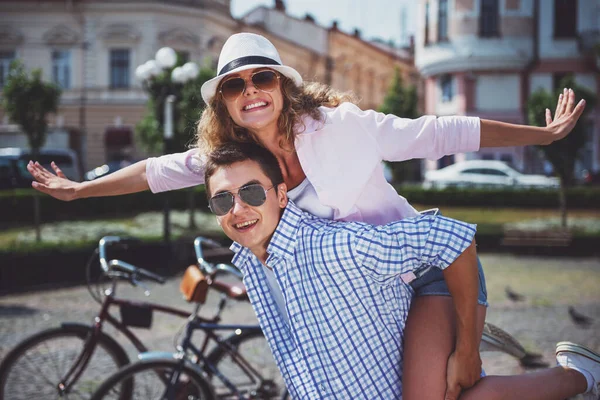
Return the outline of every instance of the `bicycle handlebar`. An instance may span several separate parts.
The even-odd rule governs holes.
[[[162,283],[166,282],[166,278],[154,273],[121,260],[115,259],[107,261],[106,256],[106,246],[118,246],[122,248],[127,249],[129,245],[142,243],[139,239],[131,237],[106,236],[101,238],[98,244],[100,264],[105,274],[109,275],[113,271],[118,271],[126,273],[131,281],[135,281],[139,277],[148,279],[162,284]]]
[[[213,240],[199,236],[194,239],[194,247],[198,264],[201,270],[207,275],[213,277],[220,272],[224,272],[232,274],[240,279],[244,278],[240,270],[230,264],[220,263],[215,265],[206,261],[204,257],[204,253],[202,247],[203,245],[212,249],[222,249],[225,247]]]
[[[212,275],[216,272],[214,266],[206,261],[205,261],[203,252],[202,245],[212,248],[218,248],[223,247],[215,241],[210,239],[198,236],[194,241],[194,247],[198,264],[198,265],[203,272],[208,275]]]
[[[108,246],[117,246],[126,250],[129,245],[142,243],[139,239],[132,237],[106,236],[101,238],[98,245],[100,264],[105,274],[110,275],[113,271],[125,273],[125,277],[133,282],[140,278],[148,279],[160,283],[166,282],[166,278],[154,273],[121,260],[115,259],[108,261],[106,255]],[[241,272],[235,267],[229,264],[224,263],[214,264],[206,261],[204,258],[203,246],[213,249],[224,249],[224,246],[213,240],[199,236],[194,239],[194,247],[199,268],[208,276],[215,277],[219,272],[223,272],[234,275],[241,280],[243,277]]]

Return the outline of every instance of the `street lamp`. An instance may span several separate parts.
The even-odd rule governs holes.
[[[199,73],[199,69],[198,65],[192,62],[188,62],[181,66],[175,67],[177,60],[177,54],[171,47],[163,47],[156,52],[155,59],[146,61],[145,63],[138,66],[135,71],[136,78],[141,82],[144,88],[155,101],[155,114],[163,126],[163,153],[167,155],[170,151],[170,143],[173,138],[173,104],[176,99],[176,93],[180,93],[182,87],[185,83],[195,79]],[[163,236],[166,244],[170,244],[170,233],[169,210],[168,198],[165,195],[165,202],[163,212]],[[171,73],[164,76],[159,82],[158,77],[171,68]],[[163,118],[160,117],[162,111]]]

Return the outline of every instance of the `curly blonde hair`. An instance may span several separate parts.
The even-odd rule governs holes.
[[[296,133],[303,131],[305,127],[302,120],[303,116],[307,115],[318,121],[322,121],[323,115],[318,111],[319,106],[336,107],[345,102],[357,103],[357,98],[350,92],[340,92],[333,90],[330,86],[316,82],[304,82],[300,87],[296,86],[292,80],[280,74],[280,82],[283,100],[283,108],[278,120],[278,125],[281,136],[280,147],[293,152]],[[226,143],[233,142],[253,142],[260,143],[254,135],[245,128],[236,125],[229,115],[226,107],[220,96],[215,95],[203,112],[197,124],[197,131],[196,135],[197,147],[206,154]]]

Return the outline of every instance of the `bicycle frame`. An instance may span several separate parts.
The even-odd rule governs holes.
[[[117,286],[117,282],[113,281],[111,289],[107,290],[98,315],[94,318],[94,322],[89,336],[86,340],[81,353],[77,358],[74,364],[63,377],[58,385],[59,392],[62,394],[69,391],[71,387],[75,384],[87,366],[97,344],[98,338],[102,332],[104,322],[107,322],[123,334],[136,349],[140,353],[148,352],[148,349],[136,335],[130,330],[126,324],[113,317],[108,311],[112,306],[133,305],[149,307],[153,312],[156,311],[185,318],[190,318],[190,312],[166,306],[151,302],[136,302],[129,300],[117,298],[114,295]],[[201,305],[197,305],[194,315],[201,320],[207,323],[214,323],[218,321],[220,312],[215,315],[212,319],[205,319],[196,315]]]
[[[258,325],[226,325],[194,319],[188,322],[186,326],[185,335],[181,343],[178,347],[179,352],[174,354],[161,352],[140,354],[140,359],[144,360],[151,359],[155,359],[174,358],[180,360],[182,364],[189,364],[196,368],[200,374],[207,372],[213,374],[234,394],[241,400],[251,400],[242,394],[234,384],[214,365],[204,355],[205,350],[211,339],[215,341],[218,346],[224,348],[235,361],[238,366],[250,377],[256,376],[261,377],[260,372],[253,368],[235,349],[227,347],[214,332],[226,330],[233,331],[241,330],[262,331]],[[194,345],[191,340],[193,333],[198,330],[201,330],[206,334],[203,345],[199,348]],[[198,360],[194,363],[189,360],[188,351],[194,354]],[[171,389],[169,383],[164,393],[170,393]],[[173,382],[172,376],[167,378],[164,382]],[[176,376],[180,371],[173,371]],[[287,397],[285,393],[282,398]]]

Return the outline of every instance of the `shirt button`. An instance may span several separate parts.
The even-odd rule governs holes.
[[[322,392],[325,393],[327,392],[327,389],[325,385],[324,384],[320,384],[319,387]]]

